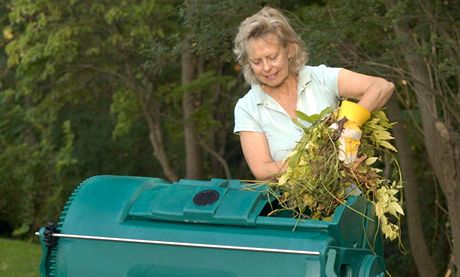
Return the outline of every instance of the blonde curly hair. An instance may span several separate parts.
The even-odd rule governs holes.
[[[286,48],[291,45],[294,47],[294,54],[289,61],[289,70],[291,74],[297,75],[301,68],[307,62],[308,58],[307,52],[303,42],[298,34],[293,29],[284,15],[277,9],[269,7],[264,7],[257,13],[247,18],[240,24],[237,35],[235,36],[233,53],[236,55],[236,60],[241,66],[245,80],[250,84],[255,84],[259,83],[250,66],[247,51],[249,40],[263,37],[271,33],[276,35],[282,47]]]

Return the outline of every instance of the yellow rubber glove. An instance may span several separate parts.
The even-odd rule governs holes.
[[[347,165],[351,164],[356,160],[358,151],[360,145],[360,141],[362,133],[359,127],[370,118],[370,113],[367,109],[351,101],[343,100],[339,110],[338,120],[345,118],[348,120],[343,124],[343,129],[339,138],[339,160],[343,161]]]

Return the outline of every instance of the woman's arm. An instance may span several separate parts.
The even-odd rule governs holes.
[[[394,84],[382,78],[370,76],[358,73],[345,69],[340,69],[338,80],[339,96],[341,97],[359,100],[358,104],[362,106],[371,112],[384,106],[384,105],[391,96],[394,90]]]
[[[252,172],[256,179],[261,180],[268,180],[272,178],[277,174],[282,173],[286,171],[286,162],[281,161],[274,162],[271,157],[267,140],[263,133],[244,131],[239,132],[242,149],[247,163]]]

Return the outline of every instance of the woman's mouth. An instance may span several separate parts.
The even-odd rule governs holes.
[[[275,79],[277,75],[276,73],[274,74],[268,75],[267,74],[266,79],[271,80]]]

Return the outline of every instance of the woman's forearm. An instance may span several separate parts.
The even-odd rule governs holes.
[[[262,180],[262,181],[274,179],[277,176],[285,172],[286,172],[287,167],[287,163],[284,161],[272,161],[274,162],[261,163],[257,165],[255,165],[250,169],[257,180]]]
[[[391,96],[394,90],[394,84],[382,78],[376,78],[376,79],[373,85],[369,87],[369,89],[362,96],[359,100],[358,104],[366,108],[371,112],[380,108],[382,108]]]

